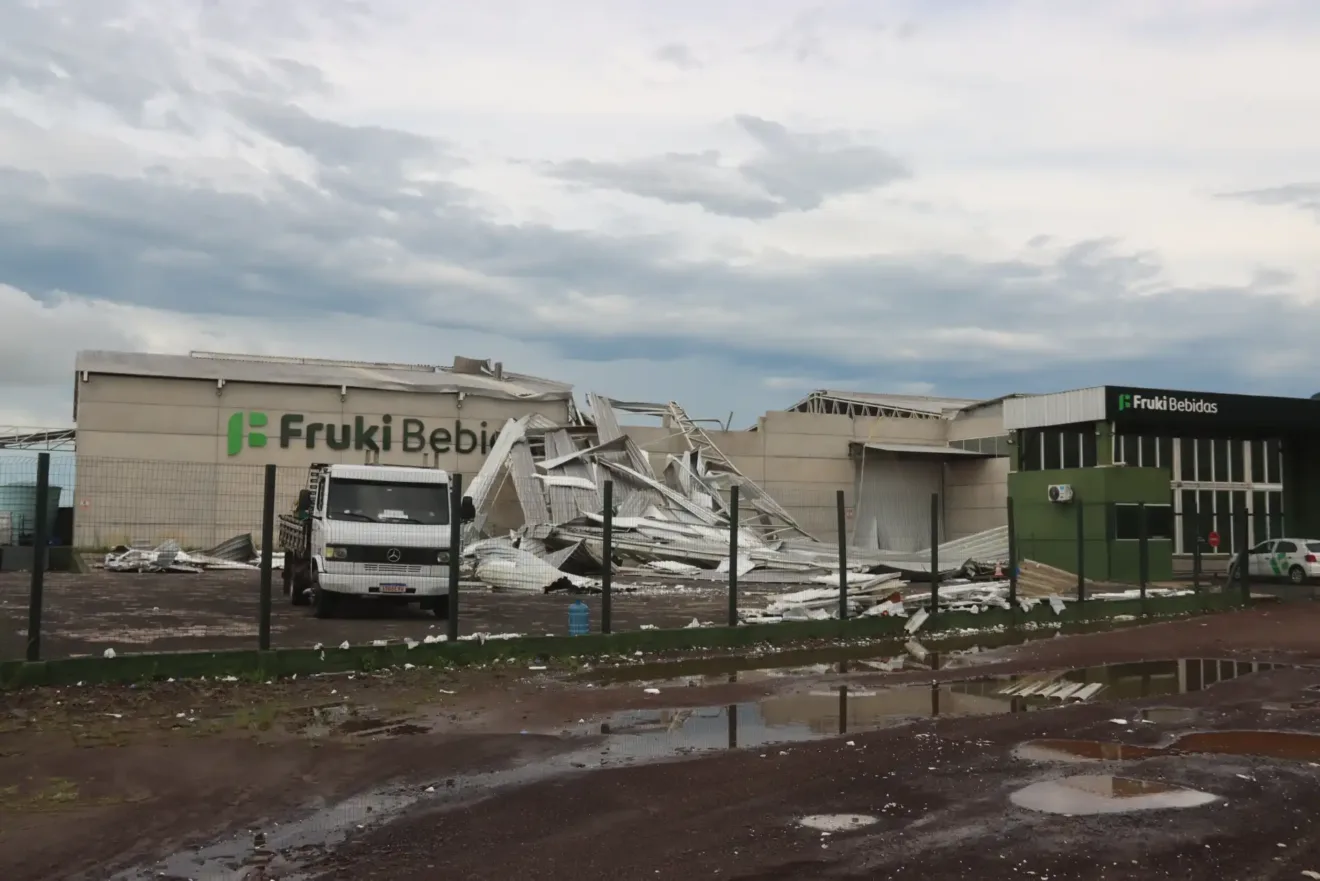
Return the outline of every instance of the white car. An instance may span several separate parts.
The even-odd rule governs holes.
[[[1320,539],[1280,538],[1262,542],[1248,550],[1248,573],[1252,579],[1287,579],[1290,583],[1300,585],[1312,579],[1320,578]],[[1240,557],[1234,560],[1230,568],[1230,578],[1236,578]]]

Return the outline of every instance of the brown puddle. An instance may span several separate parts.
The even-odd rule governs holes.
[[[1032,784],[1012,794],[1010,800],[1019,807],[1035,811],[1075,816],[1179,808],[1192,808],[1217,801],[1219,796],[1162,782],[1107,775],[1077,775],[1057,780],[1044,781]]]
[[[1166,746],[1142,746],[1091,740],[1057,739],[1039,739],[1026,742],[1015,751],[1019,758],[1038,761],[1122,761],[1183,754],[1203,754],[1298,760],[1320,760],[1320,735],[1290,732],[1240,730],[1236,731],[1201,732],[1182,735]]]

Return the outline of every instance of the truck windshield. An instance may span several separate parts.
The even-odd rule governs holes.
[[[446,525],[449,521],[447,484],[423,483],[375,482],[346,479],[331,479],[329,486],[326,515],[330,519],[364,522],[403,523],[426,525]]]

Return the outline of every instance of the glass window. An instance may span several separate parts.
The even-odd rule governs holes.
[[[1141,516],[1143,512],[1143,506],[1130,503],[1115,503],[1115,537],[1120,540],[1139,540],[1141,536]],[[1144,506],[1146,533],[1148,539],[1169,540],[1173,538],[1173,517],[1172,506],[1166,505],[1149,504]]]
[[[1180,523],[1180,553],[1191,553],[1199,537],[1203,535],[1202,531],[1198,529],[1198,514],[1196,510],[1196,492],[1192,490],[1181,490],[1179,494],[1181,508]]]
[[[1096,467],[1098,463],[1097,438],[1094,430],[1084,430],[1081,437],[1082,443],[1082,459],[1081,463],[1082,467]]]
[[[1226,441],[1229,457],[1229,480],[1240,483],[1244,481],[1243,442],[1239,440]]]
[[[1296,553],[1298,549],[1297,545],[1291,541],[1279,541],[1274,548],[1274,553]]]
[[[1056,429],[1042,431],[1044,445],[1042,459],[1042,465],[1045,470],[1056,470],[1062,468],[1061,441],[1061,432]]]
[[[1020,446],[1020,461],[1019,466],[1022,471],[1037,471],[1041,469],[1040,432],[1032,430],[1023,430],[1018,432],[1017,441]]]
[[[1223,439],[1214,439],[1212,443],[1213,467],[1213,475],[1212,479],[1218,482],[1225,482],[1229,481],[1228,456],[1228,450],[1229,442]]]
[[[1251,554],[1264,554],[1269,552],[1273,544],[1273,541],[1264,541],[1253,547],[1250,551]]]
[[[1265,445],[1265,452],[1266,470],[1265,483],[1282,483],[1282,456],[1281,445],[1278,440],[1266,440]]]
[[[1195,440],[1196,456],[1196,481],[1208,482],[1212,480],[1211,441],[1202,437]]]
[[[1157,448],[1156,439],[1154,436],[1144,435],[1140,438],[1140,465],[1143,467],[1157,467]]]
[[[1281,491],[1267,491],[1266,494],[1268,517],[1268,537],[1278,537],[1283,535],[1285,531],[1285,512],[1283,507]]]
[[[1081,468],[1081,431],[1066,430],[1061,433],[1063,442],[1062,461],[1064,468]]]
[[[1232,534],[1231,497],[1229,491],[1214,491],[1214,530],[1219,534],[1221,551],[1236,547],[1232,542]]]
[[[1157,463],[1158,467],[1168,470],[1172,470],[1173,466],[1173,457],[1174,439],[1170,437],[1162,437],[1157,438]]]
[[[1250,450],[1251,465],[1250,472],[1250,481],[1257,484],[1266,482],[1265,473],[1265,464],[1266,460],[1265,449],[1265,441],[1250,441]]]
[[[1189,438],[1183,438],[1178,441],[1180,458],[1179,469],[1180,478],[1185,481],[1195,481],[1195,445],[1193,440]]]
[[[436,483],[411,483],[379,482],[345,479],[333,479],[330,484],[326,515],[329,519],[379,523],[412,523],[426,525],[443,525],[449,523],[449,502],[447,485]]]
[[[1306,547],[1307,551],[1311,553],[1320,553],[1320,542],[1307,542]]]
[[[1272,534],[1269,528],[1267,508],[1267,493],[1260,491],[1252,492],[1252,536],[1254,540],[1260,541],[1269,538]]]

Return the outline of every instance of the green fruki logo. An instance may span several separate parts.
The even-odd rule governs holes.
[[[245,438],[249,448],[264,448],[267,443],[267,436],[264,432],[252,430],[265,428],[269,422],[266,413],[253,411],[246,413],[238,412],[231,415],[227,425],[227,451],[229,456],[236,456],[243,450]]]
[[[1132,394],[1120,394],[1118,400],[1118,408],[1120,412],[1128,409],[1132,406]]]

